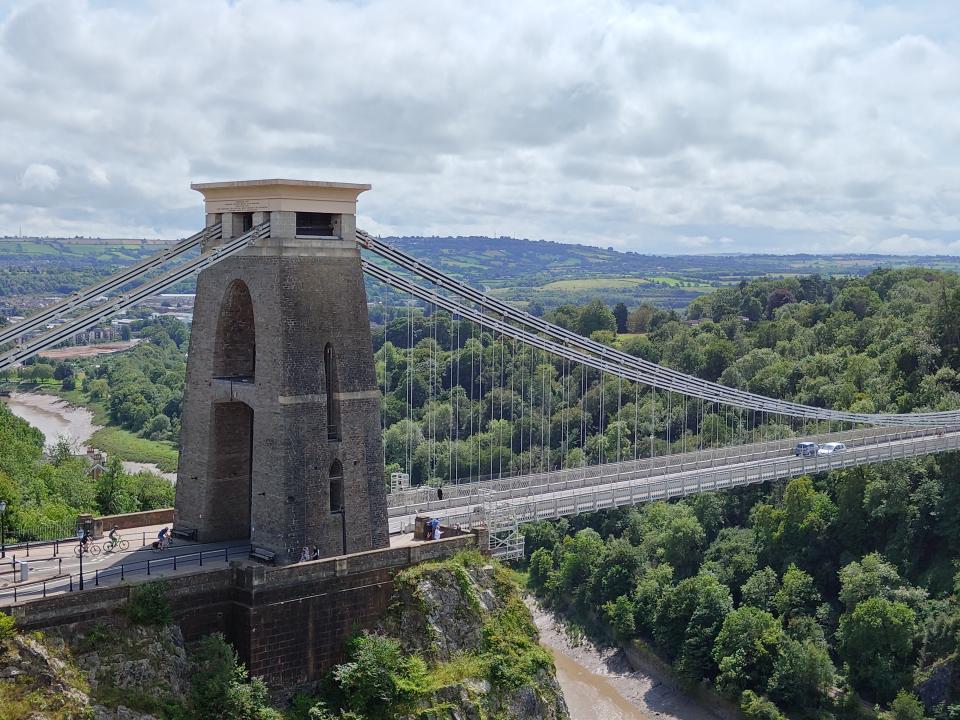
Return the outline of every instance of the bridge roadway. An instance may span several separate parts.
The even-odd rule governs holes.
[[[795,476],[960,449],[960,426],[942,430],[874,428],[677,454],[663,457],[448,486],[444,487],[444,501],[436,501],[436,489],[413,489],[389,496],[391,545],[411,541],[407,533],[416,515],[432,515],[448,524],[469,527],[491,522],[493,531],[520,522],[528,522],[736,487]],[[104,553],[84,558],[85,586],[120,583],[119,564],[125,564],[129,581],[146,581],[145,563],[151,561],[151,578],[198,571],[198,552],[204,552],[204,567],[222,567],[225,560],[245,559],[249,546],[246,540],[206,544],[177,540],[171,549],[156,553],[149,547],[161,525],[122,531],[132,548],[126,552]],[[78,584],[79,559],[73,553],[75,541],[60,542],[57,556],[53,545],[33,546],[28,559],[23,548],[8,547],[6,561],[0,565],[0,606],[14,603],[13,588],[18,587],[18,599],[39,597],[43,586],[34,582],[48,579],[46,594],[67,592],[72,575],[75,588]],[[849,446],[845,452],[797,458],[791,452],[798,439],[821,442],[842,441]],[[12,562],[14,556],[31,564],[30,586],[15,583]],[[484,506],[499,508],[491,515],[484,512]]]
[[[248,562],[250,544],[247,538],[210,543],[200,543],[176,538],[167,550],[153,551],[152,544],[163,525],[150,525],[122,531],[118,534],[130,544],[126,551],[100,552],[96,555],[85,553],[83,561],[84,589],[116,585],[122,582],[141,583],[150,580],[197,572],[203,569],[222,569],[230,562]],[[0,606],[79,590],[80,560],[75,551],[78,541],[70,539],[55,543],[32,545],[28,557],[24,546],[8,546],[6,558],[0,562]],[[394,548],[419,544],[410,533],[397,533],[390,536],[390,546]],[[28,581],[19,583],[19,567],[14,564],[23,561],[31,567]],[[108,540],[104,537],[93,543],[102,549]],[[147,562],[151,567],[148,575]]]
[[[528,522],[730,488],[802,475],[960,449],[960,427],[950,427],[943,430],[874,428],[805,438],[797,438],[620,463],[614,463],[479,483],[444,486],[444,500],[437,501],[435,489],[415,489],[389,497],[390,532],[409,529],[417,515],[438,516],[445,524],[467,526],[485,524],[485,506],[499,508],[493,516],[506,525],[513,521]],[[809,439],[819,442],[841,441],[847,444],[847,451],[808,457],[795,457],[792,450],[796,442]]]
[[[203,567],[222,568],[227,561],[247,558],[250,540],[238,540],[203,544],[177,539],[164,551],[152,550],[152,544],[163,525],[151,525],[120,531],[119,536],[129,542],[127,551],[99,552],[96,556],[86,552],[83,559],[84,588],[116,584],[123,580],[139,582],[152,578],[195,572],[200,568],[199,552],[203,552]],[[15,600],[34,599],[38,597],[66,592],[71,587],[79,589],[80,558],[75,552],[77,540],[65,540],[57,543],[31,545],[29,557],[24,546],[7,546],[6,558],[0,562],[0,606],[12,604]],[[20,561],[30,565],[29,580],[24,583],[18,582]],[[92,543],[102,548],[107,541],[106,536]],[[150,562],[150,573],[148,578],[146,565]],[[119,569],[122,564],[125,569],[123,574]]]

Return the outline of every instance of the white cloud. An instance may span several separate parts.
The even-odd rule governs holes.
[[[34,222],[31,232],[183,235],[202,224],[200,197],[188,189],[191,181],[283,176],[369,182],[375,187],[359,201],[368,226],[406,234],[499,234],[598,244],[652,252],[867,250],[902,246],[955,252],[960,236],[960,92],[960,32],[951,21],[954,0],[881,5],[868,0],[785,0],[779,3],[678,1],[675,6],[619,0],[449,2],[249,2],[166,0],[108,4],[91,0],[23,0],[0,15],[0,198],[0,233]]]
[[[88,168],[88,178],[90,182],[97,186],[104,187],[110,184],[110,180],[105,168],[98,166],[92,166]]]
[[[48,165],[40,163],[32,163],[26,168],[21,177],[19,184],[25,190],[38,190],[44,192],[55,189],[60,183],[60,179],[59,174],[56,169]]]

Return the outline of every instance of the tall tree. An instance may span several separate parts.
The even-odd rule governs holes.
[[[613,309],[613,313],[616,323],[616,333],[627,333],[627,328],[628,310],[626,306],[623,302],[618,302]]]
[[[909,679],[916,629],[916,617],[914,612],[903,603],[890,601],[880,597],[873,597],[859,603],[852,612],[841,617],[839,632],[841,657],[849,664],[851,681],[878,701],[889,701]]]

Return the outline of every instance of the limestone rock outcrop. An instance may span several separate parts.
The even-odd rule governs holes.
[[[381,631],[398,639],[406,652],[419,655],[433,664],[456,663],[471,657],[484,676],[468,676],[438,689],[421,707],[420,713],[408,717],[423,720],[486,720],[490,718],[511,718],[517,720],[569,720],[569,714],[548,653],[539,646],[536,627],[514,584],[500,568],[484,563],[454,561],[423,565],[401,573],[396,578],[396,597],[389,616],[381,625]]]
[[[5,714],[38,720],[49,717],[83,717],[89,713],[90,701],[84,679],[69,659],[44,643],[41,638],[28,635],[15,634],[5,643],[0,643],[0,704]]]
[[[14,634],[4,646],[0,646],[0,702],[7,717],[40,720],[44,718],[92,718],[96,720],[156,720],[157,716],[145,709],[162,706],[165,701],[180,702],[190,693],[191,671],[180,629],[175,625],[148,627],[132,625],[116,617],[111,622],[82,627],[64,626],[49,634]]]

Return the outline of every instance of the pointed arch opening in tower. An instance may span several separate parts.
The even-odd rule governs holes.
[[[255,378],[256,362],[256,334],[253,305],[250,292],[246,284],[240,280],[234,280],[227,289],[222,302],[218,319],[213,368],[214,377],[225,378],[233,378],[252,382]]]

